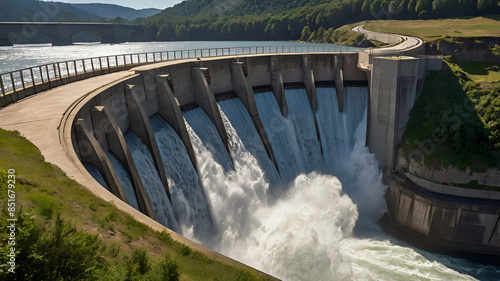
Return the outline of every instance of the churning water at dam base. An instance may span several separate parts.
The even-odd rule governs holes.
[[[477,280],[495,280],[499,278],[500,269],[442,255],[433,254],[416,249],[384,233],[377,222],[385,211],[384,186],[381,181],[382,175],[376,159],[365,146],[367,117],[367,89],[362,87],[346,87],[344,112],[338,111],[335,88],[317,88],[318,109],[311,111],[305,89],[286,90],[288,116],[284,118],[272,92],[255,93],[258,110],[275,156],[276,165],[270,160],[248,113],[238,98],[218,102],[228,138],[229,152],[225,147],[216,128],[202,109],[198,108],[183,113],[197,160],[197,167],[194,167],[183,143],[170,125],[157,114],[150,117],[164,164],[172,198],[172,205],[168,200],[155,170],[152,157],[147,148],[130,130],[124,134],[152,204],[155,215],[159,222],[189,238],[217,251],[285,280]],[[126,173],[119,173],[120,182],[127,182]],[[115,169],[124,169],[114,159],[112,163]]]

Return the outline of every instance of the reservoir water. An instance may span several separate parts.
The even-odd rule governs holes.
[[[375,158],[365,146],[367,119],[368,91],[364,87],[346,88],[345,110],[339,114],[335,88],[317,88],[318,109],[314,111],[308,108],[306,92],[302,89],[286,90],[289,112],[288,117],[283,117],[272,93],[264,92],[255,95],[259,113],[270,141],[276,160],[276,165],[269,160],[246,110],[239,100],[232,99],[219,102],[221,115],[228,137],[228,149],[224,146],[213,124],[200,107],[183,113],[198,165],[192,164],[182,143],[171,127],[158,115],[150,117],[163,158],[172,196],[172,204],[168,201],[148,149],[134,133],[128,130],[124,135],[152,204],[157,221],[176,231],[213,249],[285,280],[500,280],[500,268],[419,250],[384,233],[377,222],[385,210],[383,195],[385,187],[381,181],[382,175]],[[170,43],[136,43],[112,45],[84,45],[60,47],[0,47],[0,72],[56,61],[112,54],[198,48],[300,44],[287,42],[176,42]],[[111,160],[128,197],[133,198],[131,205],[137,204],[127,172],[117,158]],[[88,166],[88,170],[101,182],[103,178],[94,167]]]

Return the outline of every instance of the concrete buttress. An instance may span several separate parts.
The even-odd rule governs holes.
[[[124,165],[129,173],[138,203],[140,211],[153,219],[155,218],[152,207],[140,177],[131,153],[126,143],[123,135],[113,116],[105,106],[96,106],[92,111],[92,115],[94,130],[104,133],[106,137],[108,148]]]
[[[121,184],[110,161],[90,130],[87,127],[83,119],[78,119],[75,125],[75,129],[80,155],[83,162],[87,162],[93,164],[100,171],[109,187],[109,188],[112,193],[123,201],[128,202]]]
[[[195,154],[182,114],[178,101],[175,97],[168,83],[167,79],[170,75],[156,75],[156,87],[158,99],[158,113],[169,123],[179,136],[184,144],[189,155],[191,161],[196,169],[197,165]]]

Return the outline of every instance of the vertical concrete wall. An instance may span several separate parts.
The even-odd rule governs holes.
[[[415,190],[406,188],[399,182],[391,180],[386,198],[388,207],[387,213],[398,229],[408,234],[412,238],[432,246],[444,247],[451,250],[465,251],[500,256],[500,231],[499,227],[500,217],[500,207],[493,204],[481,205],[482,203],[472,205],[457,203],[453,201],[441,201],[430,195],[420,194]]]
[[[314,74],[315,81],[334,81],[334,56],[329,54],[311,54],[310,57],[312,61],[312,70]]]
[[[397,57],[377,57],[373,59],[373,65],[370,80],[369,115],[368,144],[370,151],[376,155],[383,168],[392,171],[396,168],[396,162],[397,147],[401,140],[412,109],[421,90],[425,76],[430,69],[439,69],[441,61],[440,59],[399,56]]]
[[[222,93],[229,92],[233,90],[233,86],[231,72],[231,60],[227,59],[221,59],[219,60],[202,61],[201,65],[209,70],[210,78],[211,80],[209,85],[213,93]]]
[[[271,85],[271,56],[256,56],[254,57],[247,57],[246,62],[248,74],[248,83],[253,87]]]

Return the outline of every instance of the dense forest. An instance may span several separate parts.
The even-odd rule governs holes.
[[[151,17],[137,19],[135,23],[147,26],[152,36],[161,41],[178,40],[309,40],[312,34],[316,41],[330,42],[334,29],[346,24],[371,19],[422,19],[486,15],[500,13],[500,0],[309,0],[295,0],[291,1],[279,0],[188,0],[164,10],[160,13]]]

